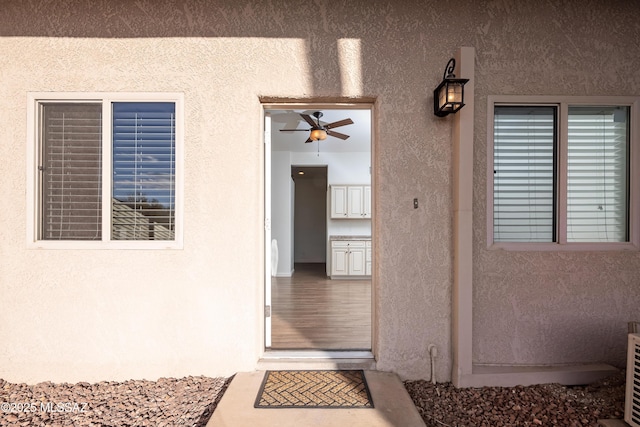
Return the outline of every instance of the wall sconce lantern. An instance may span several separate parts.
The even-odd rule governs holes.
[[[434,91],[434,113],[436,116],[443,117],[451,113],[455,113],[464,106],[464,86],[470,79],[456,79],[454,74],[455,64],[455,59],[451,58],[447,64],[443,76],[443,80]]]

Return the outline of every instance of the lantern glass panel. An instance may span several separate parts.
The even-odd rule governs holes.
[[[452,104],[457,104],[461,103],[462,95],[462,85],[458,83],[451,83],[447,85],[448,92],[447,93],[447,103]]]

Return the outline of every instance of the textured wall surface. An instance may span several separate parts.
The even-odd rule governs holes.
[[[623,362],[625,322],[636,317],[640,291],[640,256],[636,253],[518,253],[486,250],[486,96],[497,94],[640,95],[640,7],[638,1],[455,1],[267,1],[227,0],[62,2],[3,0],[0,11],[0,190],[5,199],[0,215],[0,378],[25,382],[149,378],[192,374],[225,375],[255,368],[262,344],[262,149],[260,96],[308,99],[376,98],[374,156],[375,220],[376,351],[379,369],[398,372],[404,379],[429,377],[428,344],[438,345],[437,379],[451,378],[452,199],[451,120],[436,118],[431,112],[432,90],[440,81],[445,64],[459,46],[476,47],[476,86],[474,213],[474,361],[481,363],[514,364],[592,362]],[[168,91],[185,93],[185,249],[168,251],[36,250],[26,249],[26,103],[28,91]],[[412,199],[420,198],[420,209],[413,209]]]
[[[474,362],[491,364],[555,364],[589,362],[605,362],[620,366],[625,364],[627,323],[638,319],[640,296],[640,254],[636,252],[515,252],[486,250],[486,174],[487,94],[542,95],[640,95],[640,26],[637,21],[640,11],[640,3],[634,1],[596,2],[487,2],[485,13],[488,17],[478,34],[474,45],[477,53],[474,192]],[[640,226],[640,217],[632,218],[634,228]]]

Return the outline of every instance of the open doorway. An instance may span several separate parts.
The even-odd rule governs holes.
[[[266,142],[265,151],[265,205],[267,220],[265,242],[271,242],[271,248],[266,246],[268,270],[265,275],[266,334],[265,345],[268,350],[315,350],[370,351],[372,347],[372,230],[371,199],[372,190],[371,167],[372,105],[310,105],[265,105]],[[316,127],[328,131],[325,139],[315,140],[311,133]],[[331,131],[332,123],[340,129]]]
[[[327,224],[327,166],[311,166],[297,165],[291,167],[291,176],[294,183],[294,232],[294,272],[297,265],[306,264],[314,264],[311,268],[326,270],[327,252],[326,248]]]

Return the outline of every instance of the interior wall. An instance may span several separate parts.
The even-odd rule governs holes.
[[[276,275],[286,277],[291,276],[294,270],[294,216],[295,184],[292,179],[290,173],[291,161],[289,152],[275,151],[272,154],[272,164],[271,168],[272,178],[271,198],[272,196],[271,229],[272,239],[276,240],[278,248],[278,261]]]
[[[295,185],[294,231],[294,262],[299,263],[326,263],[326,230],[327,182],[325,173],[324,177],[304,178],[294,177]]]
[[[324,153],[324,152],[319,155],[311,153],[292,153],[292,162],[297,165],[315,165],[323,163],[329,165],[327,173],[327,185],[371,185],[371,176],[370,172],[371,162],[371,154],[362,152]],[[358,219],[340,220],[328,218],[327,223],[327,237],[333,235],[348,235],[371,236],[371,219],[362,220]],[[327,191],[327,206],[330,206],[330,190]]]
[[[272,238],[277,239],[279,256],[277,275],[285,277],[291,276],[294,270],[295,234],[293,230],[294,226],[293,199],[295,193],[292,186],[292,181],[290,171],[291,165],[308,166],[318,166],[327,165],[327,186],[335,184],[371,184],[370,169],[371,161],[370,154],[360,152],[352,153],[348,152],[340,153],[333,152],[309,153],[303,153],[283,151],[272,151]],[[354,235],[371,236],[371,220],[333,220],[329,218],[327,221],[324,248],[328,243],[329,235]],[[325,207],[330,203],[327,189]],[[277,138],[278,133],[273,132],[273,138]],[[326,251],[324,257],[326,259]]]

